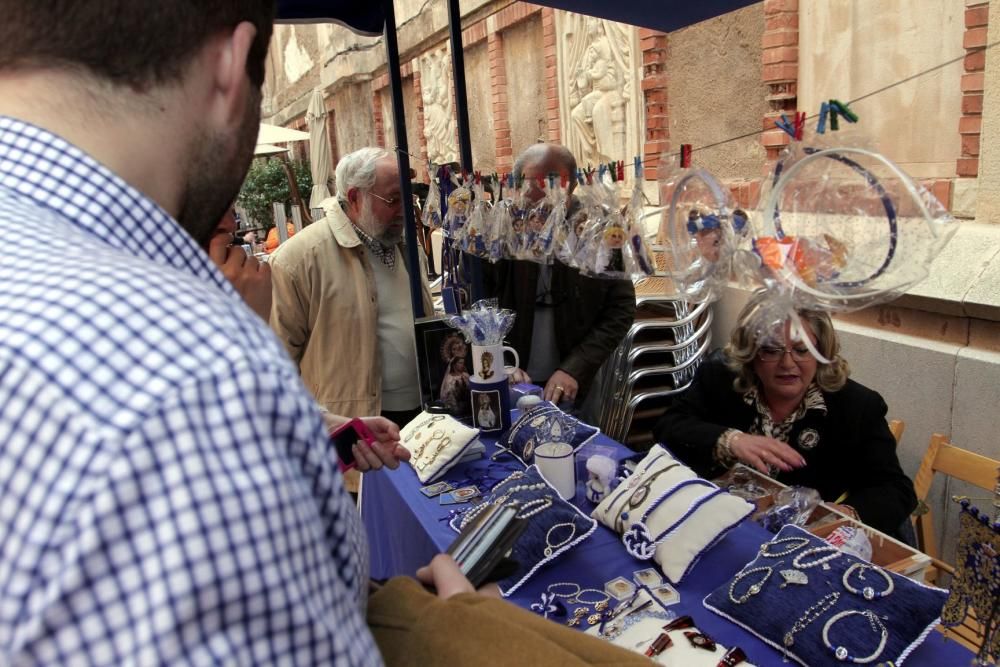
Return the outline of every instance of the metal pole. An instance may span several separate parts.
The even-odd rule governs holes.
[[[421,282],[424,278],[421,274],[416,233],[416,223],[412,203],[413,199],[408,155],[399,53],[397,39],[393,0],[383,0],[383,11],[385,19],[384,36],[387,54],[388,71],[392,101],[397,159],[400,179],[404,218],[406,247],[409,269],[409,277],[412,307],[415,319],[426,316],[423,305]]]
[[[461,165],[465,171],[471,174],[473,167],[470,129],[462,37],[461,12],[458,0],[448,0],[450,37],[458,130]],[[483,297],[482,268],[478,258],[469,255],[466,259],[470,270],[469,275],[472,297],[471,302]]]

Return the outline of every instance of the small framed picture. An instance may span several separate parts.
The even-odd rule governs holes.
[[[501,399],[499,390],[489,390],[485,391],[471,390],[474,425],[484,432],[502,430],[502,425],[500,416],[501,404]]]
[[[680,596],[677,590],[667,583],[663,583],[655,588],[650,588],[651,592],[658,602],[664,606],[669,606],[678,603],[680,600]]]
[[[654,568],[645,568],[647,569],[638,570],[633,573],[633,579],[637,584],[646,586],[652,589],[659,586],[664,582],[659,572]]]
[[[620,601],[628,599],[635,593],[636,587],[631,581],[622,577],[618,577],[605,584],[605,591],[611,596]]]

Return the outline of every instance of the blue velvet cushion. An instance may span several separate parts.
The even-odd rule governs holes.
[[[551,403],[544,401],[525,411],[497,443],[498,448],[507,450],[526,466],[534,462],[534,449],[538,444],[557,441],[569,443],[573,447],[574,453],[581,447],[593,439],[599,432],[598,428],[586,424],[562,411]]]
[[[504,504],[515,501],[525,508],[525,513],[531,512],[533,507],[546,506],[531,516],[527,527],[515,544],[510,558],[517,562],[517,569],[513,575],[498,582],[502,594],[507,597],[526,582],[541,568],[586,539],[596,530],[597,522],[584,514],[572,504],[560,498],[558,494],[544,479],[534,465],[522,471],[517,471],[495,486],[485,502],[496,502],[505,496]],[[475,510],[478,505],[452,518],[449,524],[456,532],[460,531],[463,519]],[[537,486],[541,488],[510,491],[521,486]]]
[[[749,596],[743,604],[735,604],[730,598],[730,585],[735,577],[703,599],[705,607],[743,627],[780,651],[784,652],[783,638],[803,614],[825,597],[831,602],[819,616],[797,633],[786,655],[802,664],[812,666],[854,664],[836,659],[833,650],[823,643],[823,628],[833,616],[848,610],[872,611],[887,631],[887,641],[882,651],[870,664],[893,662],[899,666],[936,626],[948,592],[918,583],[904,576],[883,570],[892,578],[893,590],[889,595],[869,600],[846,589],[842,579],[845,573],[854,563],[868,563],[844,552],[827,563],[829,570],[820,565],[804,568],[797,568],[792,561],[801,553],[815,547],[830,547],[828,543],[796,526],[788,525],[763,547],[776,554],[788,549],[795,543],[781,540],[788,538],[808,538],[808,543],[791,553],[777,557],[758,556],[744,567],[743,572],[760,567],[772,567],[772,573],[761,586],[758,594]],[[832,647],[843,646],[853,657],[864,658],[871,655],[879,645],[881,635],[879,627],[860,613],[841,618],[828,630]],[[870,570],[860,579],[856,571],[848,581],[856,591],[868,586],[878,593],[888,588],[884,577]],[[737,584],[732,596],[738,599],[750,593],[750,586],[762,582],[765,571],[750,572]],[[808,577],[808,583],[780,585],[785,582],[780,570],[795,570]],[[823,555],[804,557],[799,562],[804,565]]]

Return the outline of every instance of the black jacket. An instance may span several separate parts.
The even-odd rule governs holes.
[[[792,429],[788,442],[806,459],[806,467],[777,475],[777,480],[785,484],[815,488],[825,501],[832,502],[848,491],[845,503],[855,507],[863,522],[885,533],[894,534],[917,504],[912,482],[902,471],[895,450],[896,444],[885,419],[887,407],[880,394],[848,379],[847,384],[837,392],[823,392],[828,414],[810,410]],[[729,427],[747,432],[755,417],[755,411],[733,387],[734,374],[726,367],[723,354],[716,352],[701,365],[690,388],[677,399],[653,430],[657,438],[700,475],[711,478],[723,472],[711,455],[720,435]],[[811,428],[819,435],[818,445],[805,451],[799,444],[799,435]]]
[[[614,280],[584,277],[576,270],[556,260],[552,266],[551,294],[553,301],[556,342],[560,357],[559,368],[575,378],[580,386],[577,398],[577,406],[582,402],[598,369],[623,339],[633,321],[636,309],[634,287],[630,280]],[[498,297],[500,306],[515,311],[516,321],[506,341],[518,351],[522,369],[529,366],[539,265],[528,261],[503,260],[494,265],[484,265],[484,287],[487,295]]]

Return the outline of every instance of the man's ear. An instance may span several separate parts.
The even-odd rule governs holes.
[[[246,110],[246,96],[253,93],[252,89],[255,85],[250,81],[247,71],[247,61],[257,30],[252,23],[244,21],[233,28],[219,35],[210,49],[209,56],[212,73],[213,113],[218,121],[227,125],[243,120]]]

